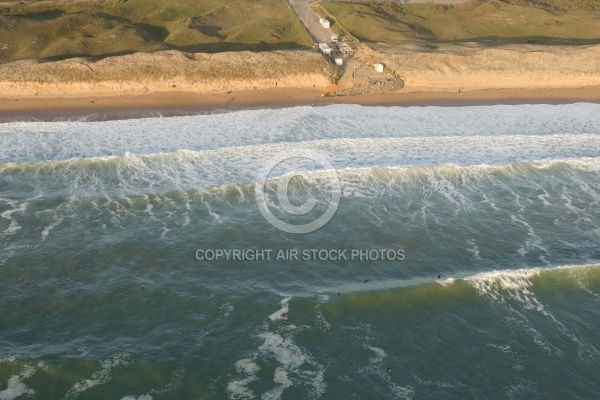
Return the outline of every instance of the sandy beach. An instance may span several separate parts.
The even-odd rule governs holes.
[[[399,91],[393,93],[338,97],[321,97],[321,90],[298,89],[292,88],[253,90],[208,94],[189,92],[161,92],[145,94],[99,95],[42,97],[34,96],[6,97],[0,98],[0,112],[4,114],[17,112],[38,111],[137,109],[141,110],[213,108],[224,109],[242,107],[246,108],[325,104],[398,105],[411,105],[415,104],[434,105],[462,104],[466,105],[481,104],[498,104],[549,103],[553,104],[583,101],[590,102],[600,102],[600,86],[547,89],[491,89],[464,91],[460,94],[455,91]]]
[[[582,102],[600,103],[600,86],[591,87],[548,89],[492,89],[457,92],[445,91],[415,91],[340,97],[322,97],[320,90],[297,89],[289,88],[241,91],[228,93],[202,94],[190,92],[163,92],[134,95],[98,95],[47,97],[25,96],[14,98],[4,97],[0,99],[0,123],[23,120],[47,120],[84,118],[94,120],[133,118],[155,115],[185,115],[215,111],[223,111],[247,108],[274,108],[307,105],[346,104],[357,104],[371,106],[460,106],[506,104],[566,104]]]
[[[99,60],[80,58],[54,62],[24,61],[0,65],[0,121],[33,118],[51,119],[56,116],[108,110],[138,110],[196,112],[207,109],[230,109],[322,104],[403,105],[446,105],[596,102],[600,100],[600,46],[564,47],[521,46],[494,49],[480,48],[448,48],[433,54],[417,49],[404,49],[397,74],[405,79],[406,87],[396,92],[324,98],[323,94],[357,84],[350,77],[349,71],[334,85],[330,82],[335,72],[324,58],[312,50],[287,51],[263,53],[244,52],[212,54],[191,54],[171,51],[147,54],[142,53]],[[390,54],[387,47],[357,55],[367,66],[370,58],[385,57]],[[499,59],[502,65],[501,72],[496,65]],[[253,68],[241,68],[246,64]]]

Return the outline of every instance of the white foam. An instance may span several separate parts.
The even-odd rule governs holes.
[[[570,275],[571,277],[577,281],[579,287],[589,294],[593,296],[598,300],[600,300],[600,294],[594,292],[589,288],[589,284],[587,283],[588,277],[585,270],[577,269],[572,269]]]
[[[507,344],[501,344],[487,343],[486,346],[494,348],[498,350],[503,353],[508,354],[512,354],[511,346]]]
[[[460,387],[465,387],[467,386],[461,383],[453,384],[436,380],[427,380],[422,378],[418,375],[414,373],[412,375],[416,382],[420,385],[429,386],[433,386],[446,389]]]
[[[228,382],[227,387],[227,391],[231,399],[252,399],[256,398],[254,392],[249,389],[247,385],[257,379],[254,377],[247,377],[249,378],[237,379]]]
[[[443,286],[448,286],[454,283],[455,281],[455,279],[451,277],[448,278],[440,279],[436,281],[439,284]]]
[[[144,210],[145,214],[146,212],[150,218],[156,220],[156,218],[152,210],[153,210],[154,207],[149,196],[146,194],[145,194],[142,196],[146,204],[146,209]]]
[[[469,238],[468,243],[471,247],[466,250],[472,254],[476,260],[481,260],[481,259],[478,246],[476,244],[474,239],[470,239]]]
[[[289,379],[287,371],[281,368],[282,367],[277,367],[275,371],[273,381],[277,386],[262,395],[262,400],[275,400],[280,399],[285,389],[291,387],[294,383]]]
[[[67,398],[72,398],[93,387],[99,385],[106,383],[110,378],[110,374],[113,368],[122,365],[127,365],[129,362],[128,355],[119,355],[102,361],[100,370],[92,374],[90,378],[81,380],[81,381],[75,384],[70,388],[65,396]]]
[[[319,366],[319,369],[316,371],[301,371],[300,374],[309,380],[310,385],[312,386],[314,397],[316,398],[320,397],[324,395],[326,391],[325,373],[322,366]]]
[[[484,203],[485,203],[489,204],[491,208],[495,211],[499,211],[500,210],[492,200],[488,197],[486,193],[482,193],[482,197],[484,198]]]
[[[579,348],[579,354],[594,359],[600,359],[600,351],[571,331],[561,322],[547,308],[535,295],[532,289],[534,278],[544,271],[552,270],[585,268],[589,266],[560,266],[548,269],[537,268],[488,272],[465,278],[481,295],[507,305],[510,299],[520,303],[526,310],[532,310],[538,312],[548,318],[559,330],[563,334],[573,341]],[[534,341],[543,348],[549,351],[550,347],[548,342],[543,336],[529,321],[524,314],[509,306],[512,313],[516,313],[519,317],[516,321],[528,331],[533,334]]]
[[[40,122],[0,124],[0,159],[10,162],[31,162],[35,160],[81,158],[121,155],[127,151],[137,154],[166,153],[182,149],[194,150],[211,149],[230,146],[246,146],[288,142],[310,141],[319,138],[345,138],[359,139],[365,137],[443,137],[447,136],[466,137],[477,135],[495,136],[516,134],[536,136],[569,133],[577,133],[600,134],[598,119],[600,106],[596,104],[576,104],[572,105],[533,105],[458,107],[367,107],[348,105],[335,105],[320,107],[298,107],[270,110],[244,110],[225,114],[97,122]],[[175,131],[178,135],[171,135],[168,141],[164,141],[165,133]]]
[[[274,356],[279,363],[290,369],[297,369],[307,361],[307,357],[299,347],[293,343],[290,339],[286,339],[277,333],[269,332],[266,332],[259,334],[259,338],[264,340],[263,344],[258,348],[263,352]]]
[[[274,387],[259,396],[266,400],[275,400],[281,398],[286,389],[295,385],[301,385],[308,387],[306,397],[314,398],[319,397],[325,392],[326,385],[324,377],[323,367],[314,361],[311,356],[296,344],[293,340],[293,333],[299,330],[293,325],[279,327],[279,332],[269,332],[269,324],[265,322],[262,326],[265,330],[257,335],[263,342],[258,348],[259,352],[253,359],[243,359],[236,362],[235,366],[237,372],[240,376],[228,383],[227,390],[230,397],[236,399],[249,399],[257,397],[247,386],[256,380],[260,368],[256,362],[256,357],[262,357],[265,362],[270,364],[273,360],[277,363],[273,377]],[[290,296],[285,296],[280,302],[281,308],[268,317],[272,320],[286,318],[289,311]],[[282,317],[283,312],[286,316]]]
[[[126,396],[121,398],[121,400],[152,400],[152,396],[148,395],[149,394],[145,394],[138,397],[132,396]]]
[[[321,304],[326,303],[330,300],[330,296],[327,294],[319,294],[317,298],[318,303]]]
[[[45,241],[52,230],[58,226],[63,220],[62,218],[56,217],[56,220],[52,223],[44,228],[41,234],[42,241]]]
[[[473,202],[466,196],[462,188],[463,184],[453,179],[451,174],[440,174],[438,170],[428,169],[430,170],[425,170],[425,175],[428,177],[429,185],[423,188],[426,197],[432,193],[435,192],[442,195],[451,204],[455,206],[455,216],[458,211],[471,212],[474,208]],[[447,168],[453,169],[457,168],[454,166],[447,166]]]
[[[227,391],[231,399],[252,399],[256,397],[252,391],[247,386],[258,379],[256,375],[259,372],[260,368],[252,359],[243,359],[237,361],[235,365],[236,371],[244,376],[243,378],[230,381],[227,386]]]
[[[18,224],[18,222],[13,218],[13,214],[19,213],[20,214],[24,214],[29,204],[28,202],[20,202],[8,199],[0,199],[0,200],[5,202],[13,208],[11,210],[7,210],[1,213],[0,216],[1,217],[10,221],[9,227],[2,232],[0,236],[9,236],[13,235],[17,232],[23,228]]]
[[[517,378],[516,382],[506,386],[504,389],[507,397],[511,399],[523,397],[524,394],[538,393],[537,383],[533,381],[520,378]]]
[[[382,362],[387,356],[387,353],[381,348],[369,345],[367,348],[372,351],[375,352],[375,357],[371,358],[370,361],[373,364],[378,364]]]
[[[234,310],[234,306],[230,303],[226,303],[222,305],[221,304],[220,310],[222,314],[222,317],[225,318],[229,317]]]
[[[238,360],[235,365],[236,369],[238,373],[244,373],[248,375],[256,375],[260,369],[260,367],[251,359],[241,359],[243,360]]]
[[[173,190],[187,192],[196,189],[218,188],[256,181],[256,174],[275,153],[312,150],[324,154],[337,169],[385,169],[391,167],[439,166],[443,174],[430,170],[420,171],[430,179],[429,190],[444,197],[459,210],[469,211],[475,202],[464,194],[464,186],[451,176],[457,168],[483,165],[504,166],[525,161],[539,161],[537,168],[553,168],[554,164],[544,160],[566,160],[572,168],[600,171],[600,125],[591,110],[598,110],[598,105],[579,104],[564,106],[501,106],[450,108],[392,107],[388,108],[340,106],[318,108],[304,107],[274,110],[248,110],[222,115],[210,115],[149,120],[112,121],[96,123],[40,123],[0,124],[0,161],[0,173],[25,173],[32,184],[32,194],[59,189],[64,195],[93,196],[101,194],[124,197]],[[350,175],[343,185],[345,194],[356,196],[372,196],[375,190],[358,177],[358,186]],[[456,129],[456,115],[469,116],[469,129]],[[499,113],[514,123],[490,124]],[[493,169],[471,169],[473,174],[492,174]],[[165,132],[175,131],[179,134],[164,141]],[[528,168],[516,165],[511,172],[517,174]],[[592,194],[600,198],[597,188],[589,185]],[[148,202],[146,210],[151,217],[154,211]],[[404,177],[394,176],[391,183],[398,183]],[[217,223],[221,217],[209,209]],[[371,170],[371,179],[382,180]],[[108,179],[98,169],[117,179]],[[532,122],[525,127],[522,118]]]
[[[268,317],[269,319],[275,321],[273,320],[287,319],[287,316],[289,312],[289,302],[291,299],[290,295],[281,300],[281,308],[270,315]]]
[[[259,347],[260,352],[268,359],[274,358],[279,364],[275,372],[273,379],[277,386],[262,395],[264,399],[272,400],[280,398],[285,389],[297,384],[307,385],[311,388],[307,393],[307,397],[319,397],[325,392],[326,386],[324,375],[323,367],[317,363],[305,352],[297,345],[293,341],[291,336],[285,337],[277,333],[267,331],[259,334],[258,337],[264,340],[263,344]]]
[[[544,193],[537,196],[540,201],[542,201],[542,204],[545,206],[549,206],[553,205],[546,199],[551,196],[549,194],[545,189],[542,189]]]
[[[23,381],[23,380],[31,377],[35,373],[37,368],[31,365],[24,365],[18,375],[14,375],[10,377],[7,383],[7,389],[0,391],[0,400],[12,400],[18,397],[25,395],[31,396],[35,394],[35,391],[27,386]]]
[[[186,192],[197,189],[212,190],[257,181],[256,171],[263,169],[265,160],[282,151],[301,153],[309,149],[324,154],[339,171],[345,194],[371,197],[382,189],[393,192],[403,181],[419,179],[426,181],[426,195],[440,195],[454,205],[457,211],[468,211],[477,205],[464,193],[478,188],[464,188],[485,178],[492,179],[498,168],[519,161],[534,161],[548,158],[559,160],[580,155],[583,138],[574,136],[564,140],[570,143],[558,145],[556,137],[506,137],[493,144],[506,147],[506,152],[489,153],[472,150],[478,147],[492,146],[488,137],[473,137],[466,141],[449,138],[355,139],[338,139],[237,148],[228,147],[212,150],[186,151],[141,156],[133,154],[118,160],[113,156],[107,159],[91,161],[74,160],[45,162],[30,165],[31,198],[44,192],[59,191],[67,196],[98,196],[117,197],[146,196],[146,212],[154,218],[152,201],[160,201],[160,194],[171,191]],[[590,139],[586,146],[588,152],[600,157],[600,134]],[[117,176],[118,180],[104,179],[97,169],[104,169]],[[585,161],[588,165],[593,164],[600,172],[600,158],[592,158]],[[517,165],[504,170],[515,175],[521,174]],[[216,222],[221,222],[221,216],[209,209]],[[331,171],[318,171],[318,175],[331,174]],[[149,193],[156,195],[151,199],[147,198]],[[568,163],[573,168],[577,168],[577,164]]]
[[[530,290],[532,283],[531,278],[537,276],[543,270],[540,268],[508,270],[486,272],[465,278],[480,294],[500,302],[504,303],[508,298],[516,300],[523,304],[525,308],[539,311],[543,311],[544,307],[537,299]]]
[[[203,204],[205,205],[210,216],[213,217],[214,221],[220,224],[222,224],[223,223],[220,215],[212,210],[212,208],[209,202],[202,199]]]
[[[326,303],[330,301],[330,296],[326,294],[322,293],[318,295],[317,300],[315,307],[316,311],[316,326],[318,326],[325,331],[330,325],[326,319],[324,315],[321,310],[321,305]]]

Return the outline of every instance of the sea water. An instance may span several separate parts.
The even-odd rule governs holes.
[[[600,383],[600,104],[582,104],[445,107],[368,107],[340,105],[235,111],[202,115],[105,121],[11,122],[0,125],[0,399],[424,399],[597,399]],[[341,197],[335,215],[319,229],[305,234],[288,233],[269,223],[257,205],[256,185],[265,185],[273,216],[284,219],[287,208],[277,201],[276,185],[285,176],[294,206],[314,197],[319,203],[311,212],[321,214],[331,200],[327,177],[340,179]],[[263,183],[259,171],[277,154],[319,154],[333,169],[310,163],[280,174],[276,167]],[[259,257],[233,259],[234,250]],[[312,216],[292,215],[290,224]],[[230,256],[203,257],[220,251]]]

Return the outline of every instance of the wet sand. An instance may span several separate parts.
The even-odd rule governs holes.
[[[496,89],[465,91],[409,91],[405,89],[392,93],[337,97],[323,97],[321,91],[315,90],[286,88],[242,91],[227,93],[203,94],[187,92],[162,92],[143,94],[66,96],[54,97],[27,96],[13,97],[0,96],[0,121],[70,119],[97,113],[97,119],[115,119],[157,115],[183,115],[248,108],[273,108],[306,105],[341,104],[356,104],[374,106],[405,106],[412,105],[429,106],[433,105],[442,106],[543,103],[554,104],[585,102],[600,102],[600,87],[545,89]]]

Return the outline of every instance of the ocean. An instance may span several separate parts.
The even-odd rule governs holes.
[[[336,105],[210,112],[200,115],[112,120],[78,119],[0,123],[0,399],[120,399],[594,399],[600,388],[600,104],[579,103],[558,105],[496,105],[453,107],[376,107]]]

